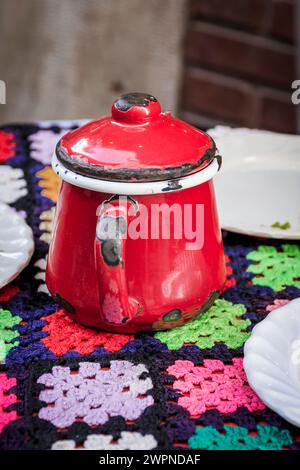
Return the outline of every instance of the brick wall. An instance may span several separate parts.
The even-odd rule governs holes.
[[[188,0],[189,16],[184,44],[184,66],[180,107],[180,116],[193,124],[205,128],[220,123],[236,126],[263,128],[281,132],[296,132],[296,108],[291,102],[291,82],[296,79],[295,40],[294,21],[296,0]]]

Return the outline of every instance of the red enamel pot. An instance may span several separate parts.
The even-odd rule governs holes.
[[[225,262],[212,179],[220,168],[221,158],[216,152],[215,144],[207,134],[161,111],[159,102],[151,95],[132,93],[121,97],[112,105],[112,115],[89,123],[65,135],[58,144],[53,159],[53,168],[62,180],[47,264],[46,281],[50,292],[73,317],[83,324],[117,332],[135,332],[141,330],[172,328],[194,318],[207,308],[220,293],[225,285]]]

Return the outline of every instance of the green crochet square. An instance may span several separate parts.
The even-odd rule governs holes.
[[[292,439],[288,430],[279,430],[277,427],[265,425],[257,425],[257,435],[249,435],[247,428],[245,428],[238,426],[232,426],[224,425],[224,432],[221,433],[211,426],[203,427],[205,428],[197,428],[195,434],[189,439],[188,444],[191,449],[218,450],[281,450],[284,446],[288,446],[292,444]]]
[[[246,271],[256,275],[252,280],[253,284],[271,287],[273,290],[278,291],[282,290],[288,286],[294,286],[300,288],[300,251],[298,245],[286,245],[282,245],[282,252],[272,246],[259,246],[258,250],[248,253],[247,258],[255,263],[249,265]]]
[[[155,333],[155,337],[167,345],[169,349],[174,350],[178,349],[186,343],[192,343],[203,349],[209,348],[213,347],[216,343],[224,343],[230,348],[234,349],[243,345],[250,333],[245,331],[247,326],[251,323],[249,319],[242,319],[242,315],[246,313],[246,308],[241,304],[234,304],[223,299],[215,300],[214,305],[207,311],[194,320],[183,325],[167,331]]]
[[[0,363],[4,361],[8,352],[10,351],[10,349],[18,345],[20,343],[17,341],[12,341],[19,336],[18,332],[11,329],[16,325],[17,325],[21,322],[21,318],[15,314],[15,316],[8,310],[0,309]]]

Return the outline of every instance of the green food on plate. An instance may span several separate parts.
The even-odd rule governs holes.
[[[278,221],[277,221],[271,225],[271,227],[276,228],[283,229],[281,230],[286,230],[290,228],[291,228],[291,226],[289,222],[286,222],[282,224]]]

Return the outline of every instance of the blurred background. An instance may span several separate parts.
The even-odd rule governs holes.
[[[0,0],[0,79],[6,82],[6,105],[0,105],[0,124],[45,120],[94,118],[108,113],[113,100],[124,92],[133,91],[149,92],[157,96],[165,108],[197,126],[205,128],[218,124],[262,128],[283,132],[297,132],[296,106],[291,103],[291,82],[296,79],[296,0],[55,0]]]

